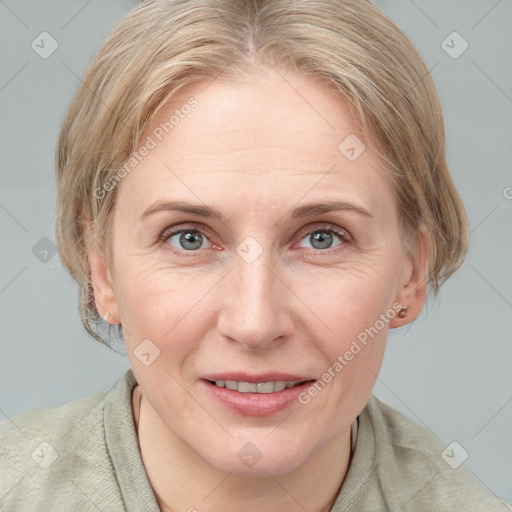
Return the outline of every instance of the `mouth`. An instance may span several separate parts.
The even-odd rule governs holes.
[[[212,375],[201,379],[206,395],[216,402],[238,414],[255,417],[267,417],[278,413],[296,404],[299,396],[316,380],[293,375],[259,375],[233,374],[231,375]],[[278,378],[287,380],[271,380]]]
[[[204,379],[209,383],[219,388],[224,388],[233,391],[237,391],[241,393],[247,393],[270,394],[277,393],[284,390],[298,387],[308,383],[316,382],[312,379],[299,381],[283,381],[279,380],[254,383],[242,381],[228,380],[223,380],[219,379],[214,381]]]

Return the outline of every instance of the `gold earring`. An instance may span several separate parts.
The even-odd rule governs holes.
[[[405,318],[407,315],[407,313],[410,308],[409,306],[402,306],[399,312],[398,311],[398,316],[401,318]]]

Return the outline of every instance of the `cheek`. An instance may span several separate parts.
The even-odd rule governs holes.
[[[117,275],[121,277],[116,288],[116,295],[125,334],[125,341],[133,350],[141,341],[147,338],[154,341],[163,352],[171,344],[173,357],[177,357],[180,351],[189,351],[193,348],[190,343],[191,335],[199,340],[199,331],[207,326],[198,321],[190,321],[202,308],[202,302],[207,303],[207,291],[212,289],[216,279],[212,272],[195,273],[188,269],[168,268],[162,260],[145,256],[126,258],[119,263]],[[187,340],[187,344],[176,341]]]
[[[374,383],[382,362],[390,320],[397,314],[392,307],[396,284],[392,273],[383,266],[369,265],[359,266],[337,272],[330,271],[331,276],[327,279],[317,275],[317,279],[303,278],[294,288],[297,294],[312,311],[307,327],[316,340],[317,346],[323,356],[324,366],[323,371],[336,375],[334,387],[346,397],[361,395],[361,400],[367,398]]]
[[[314,404],[314,413],[319,418],[326,416],[326,421],[334,414],[336,421],[331,417],[330,422],[334,425],[343,424],[347,417],[355,417],[362,409],[370,396],[382,364],[389,327],[389,320],[397,313],[391,306],[393,300],[384,282],[375,280],[368,275],[368,279],[362,279],[344,274],[337,283],[315,287],[315,293],[311,293],[310,297],[316,297],[311,307],[329,329],[323,329],[323,335],[318,333],[318,319],[315,327],[309,325],[309,331],[317,333],[315,338],[316,348],[321,354],[320,383],[317,390],[313,390],[311,396],[302,397]]]
[[[134,272],[126,272],[120,292],[122,305],[120,309],[127,352],[133,372],[156,410],[165,410],[169,408],[168,400],[174,400],[184,416],[191,405],[182,394],[182,388],[178,382],[182,380],[183,366],[197,349],[198,344],[196,340],[202,340],[205,325],[198,321],[194,321],[195,305],[198,301],[199,290],[195,290],[186,276],[168,272],[158,272],[145,268],[141,264]]]
[[[366,263],[360,263],[337,269],[321,269],[314,272],[304,273],[296,276],[293,289],[296,294],[311,310],[318,320],[322,320],[335,338],[345,340],[358,334],[361,329],[374,324],[380,313],[384,313],[390,306],[394,299],[396,290],[396,279],[391,265],[387,265],[380,261],[374,261]]]

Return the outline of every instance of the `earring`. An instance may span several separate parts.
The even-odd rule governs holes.
[[[399,312],[398,311],[398,316],[401,318],[405,318],[407,315],[407,313],[410,308],[409,306],[402,306]]]
[[[106,314],[103,318],[103,315],[102,317],[106,322],[109,314],[108,310]]]

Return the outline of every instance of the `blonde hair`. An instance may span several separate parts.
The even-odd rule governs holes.
[[[291,69],[330,84],[349,100],[363,129],[382,151],[394,183],[403,244],[410,251],[423,225],[431,234],[428,283],[436,296],[441,285],[464,261],[469,241],[468,221],[463,205],[450,176],[446,161],[444,124],[437,92],[430,73],[418,52],[406,36],[383,12],[365,0],[148,0],[127,14],[113,30],[82,80],[62,124],[56,154],[57,188],[56,238],[62,262],[79,284],[79,307],[82,323],[92,336],[110,346],[97,329],[99,318],[94,299],[87,250],[92,242],[108,256],[110,230],[116,198],[116,186],[106,192],[104,184],[112,181],[140,143],[142,135],[171,98],[188,84],[220,75],[235,82],[259,67],[271,66],[277,69]]]

